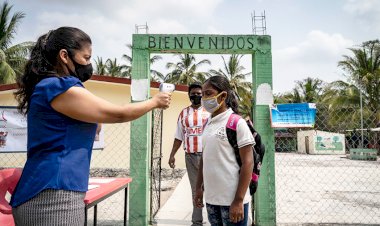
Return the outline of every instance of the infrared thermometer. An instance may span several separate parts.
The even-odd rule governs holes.
[[[174,84],[166,83],[161,83],[159,87],[159,91],[162,92],[166,92],[171,93],[175,90],[175,86]]]

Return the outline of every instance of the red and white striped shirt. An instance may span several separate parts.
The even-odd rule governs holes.
[[[210,116],[210,113],[205,110],[202,106],[196,109],[190,106],[183,109],[180,114],[177,123],[177,127],[175,135],[175,138],[182,141],[184,150],[188,153],[193,153],[202,152],[202,137],[204,124],[205,124]]]

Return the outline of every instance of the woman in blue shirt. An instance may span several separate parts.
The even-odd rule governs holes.
[[[79,226],[84,224],[84,197],[87,190],[92,148],[96,131],[97,123],[114,123],[131,121],[143,115],[154,108],[167,108],[170,103],[170,93],[160,93],[147,101],[120,106],[115,105],[95,96],[84,88],[83,83],[92,76],[93,70],[90,62],[92,50],[90,37],[79,29],[71,27],[61,27],[40,37],[31,52],[31,57],[26,66],[24,73],[18,80],[19,90],[14,94],[19,103],[18,108],[20,112],[27,114],[28,126],[27,160],[24,167],[22,175],[11,200],[16,225],[34,225],[43,226],[62,225]]]

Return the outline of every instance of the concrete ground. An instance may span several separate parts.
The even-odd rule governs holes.
[[[276,173],[276,207],[277,225],[283,226],[288,225],[301,225],[305,226],[318,225],[326,226],[331,225],[380,225],[380,161],[360,161],[348,159],[344,156],[334,155],[308,155],[292,153],[276,153],[275,161]],[[186,173],[168,200],[161,208],[156,216],[157,226],[172,226],[191,225],[191,214],[192,208],[190,187]],[[121,225],[123,194],[116,194],[100,204],[98,208],[98,225]],[[204,218],[208,226],[206,212],[204,209]]]
[[[189,180],[187,174],[185,174],[182,179],[179,183],[169,199],[167,201],[160,209],[156,216],[157,226],[172,226],[191,225],[192,205],[192,201],[191,190]],[[207,213],[205,208],[203,208],[203,215],[205,223],[204,226],[208,226],[210,225],[207,220]]]
[[[326,224],[343,225],[380,225],[380,160],[376,161],[360,161],[347,159],[346,156],[332,155],[304,155],[293,153],[276,153],[276,207],[277,223],[284,225]]]

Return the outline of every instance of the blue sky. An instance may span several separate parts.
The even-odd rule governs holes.
[[[354,47],[366,41],[380,38],[380,0],[320,0],[316,1],[306,0],[155,0],[110,0],[106,1],[90,0],[13,0],[9,3],[14,5],[14,11],[23,11],[27,15],[19,26],[14,44],[25,41],[34,41],[41,35],[52,29],[62,26],[74,26],[80,28],[90,35],[93,41],[93,57],[100,56],[104,59],[111,58],[117,58],[121,62],[121,56],[125,53],[131,54],[125,45],[131,43],[132,34],[135,33],[135,25],[148,23],[149,33],[172,34],[180,33],[197,34],[252,34],[252,26],[251,15],[255,10],[256,14],[266,13],[267,34],[272,37],[273,79],[273,87],[274,93],[289,91],[294,87],[294,82],[308,77],[319,78],[327,82],[344,78],[343,73],[337,66],[337,62],[342,59],[342,54],[350,54],[347,48]],[[212,61],[212,68],[217,69],[221,67],[221,57],[216,55],[196,55],[197,60],[207,58]],[[164,60],[152,67],[165,73],[165,65],[167,61],[176,62],[176,58],[164,54]],[[251,71],[251,56],[244,56],[243,63],[247,73]]]

